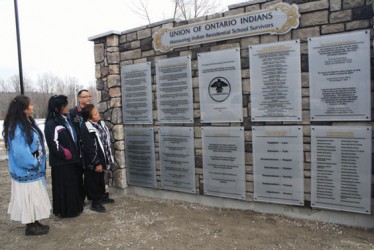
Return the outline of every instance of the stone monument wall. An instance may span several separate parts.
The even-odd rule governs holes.
[[[94,48],[99,106],[99,110],[111,130],[113,146],[117,165],[114,170],[112,178],[114,187],[127,188],[126,174],[124,126],[122,121],[121,84],[121,66],[140,63],[151,62],[152,76],[153,114],[153,124],[155,135],[155,146],[158,190],[160,190],[160,170],[157,110],[156,78],[155,61],[166,58],[190,55],[192,70],[194,124],[187,124],[179,126],[193,126],[194,130],[196,195],[203,195],[202,140],[201,126],[244,126],[245,142],[245,157],[246,201],[253,201],[253,166],[252,143],[252,126],[279,125],[301,125],[303,130],[304,182],[304,192],[305,206],[309,207],[311,198],[311,125],[324,125],[328,126],[337,125],[362,125],[373,126],[373,121],[354,121],[346,122],[342,121],[310,122],[310,115],[308,49],[307,38],[360,30],[370,30],[370,53],[373,54],[373,0],[277,0],[273,1],[259,1],[247,2],[230,6],[228,11],[185,21],[168,20],[120,32],[112,31],[89,38],[94,42]],[[251,81],[248,46],[253,45],[300,39],[301,51],[302,105],[302,122],[251,122],[251,116],[250,89]],[[281,35],[257,35],[178,48],[165,53],[154,50],[152,43],[152,36],[162,28],[170,28],[263,9],[280,2],[298,5],[300,17],[299,27]],[[198,53],[223,50],[231,48],[240,48],[243,108],[243,122],[225,123],[201,124],[200,113],[198,63],[197,57]],[[373,110],[374,96],[371,92],[371,113]],[[371,65],[371,84],[373,89],[373,65]],[[142,127],[142,125],[125,125],[131,127]],[[372,197],[372,212],[374,209],[374,202]],[[372,190],[374,190],[373,182],[374,176],[372,176]]]

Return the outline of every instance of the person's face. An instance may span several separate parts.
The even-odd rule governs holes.
[[[88,91],[82,91],[78,97],[78,102],[79,100],[80,105],[82,108],[86,106],[86,105],[91,103],[91,99],[92,97]]]
[[[26,115],[26,117],[30,117],[33,113],[34,107],[32,102],[30,101],[29,105],[24,111]]]
[[[66,115],[68,112],[68,104],[64,106],[61,108],[60,114],[62,115]]]
[[[90,121],[95,122],[97,122],[101,120],[100,114],[99,113],[97,109],[95,107],[91,112],[92,117],[91,117]]]

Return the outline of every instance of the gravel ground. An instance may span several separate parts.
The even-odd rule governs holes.
[[[52,215],[45,223],[51,225],[50,234],[43,236],[24,236],[24,226],[17,222],[10,221],[6,212],[10,196],[10,182],[6,161],[0,161],[0,249],[7,249],[151,249],[374,249],[374,230],[367,230],[317,222],[292,219],[283,216],[269,215],[249,211],[213,208],[196,204],[176,201],[162,200],[131,195],[124,196],[114,195],[116,203],[107,205],[107,213],[99,214],[89,210],[89,203],[80,217],[69,219],[61,219]]]

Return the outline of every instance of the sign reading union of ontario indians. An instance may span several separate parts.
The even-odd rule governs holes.
[[[226,40],[240,37],[251,36],[262,34],[284,34],[298,27],[300,15],[296,4],[290,5],[286,3],[278,3],[266,9],[253,12],[245,13],[193,24],[172,28],[163,28],[153,35],[153,45],[154,49],[163,52],[171,51],[175,48],[211,42],[215,41]]]

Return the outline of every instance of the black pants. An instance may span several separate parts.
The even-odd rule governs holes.
[[[87,193],[87,197],[91,198],[93,202],[100,202],[105,193],[105,191],[104,172],[96,172],[92,170],[85,170],[84,174],[84,178],[85,186]]]

